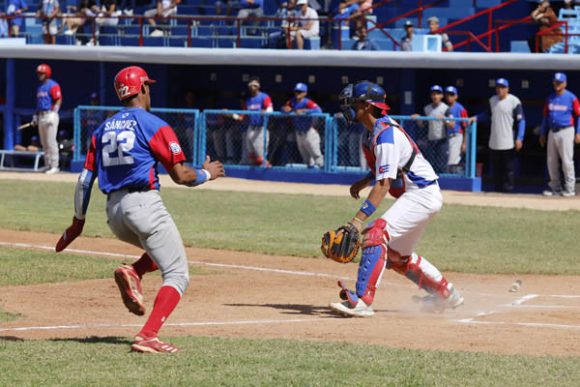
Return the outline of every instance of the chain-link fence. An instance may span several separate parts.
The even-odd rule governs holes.
[[[171,109],[153,108],[151,112],[168,123],[175,131],[188,162],[193,163],[199,163],[198,148],[197,142],[199,135],[199,111],[192,109]],[[90,142],[91,136],[94,130],[100,126],[102,122],[120,110],[120,107],[86,106],[78,106],[74,113],[74,139],[75,143],[74,160],[76,161],[83,160],[86,155]]]
[[[174,129],[189,163],[202,164],[206,155],[222,161],[229,167],[250,167],[295,169],[306,168],[328,172],[362,172],[368,169],[362,148],[363,144],[372,142],[372,134],[360,124],[348,125],[342,115],[314,114],[299,115],[274,112],[270,113],[236,110],[207,110],[201,113],[196,110],[168,109],[152,109],[152,112],[167,122]],[[468,124],[468,119],[400,116],[390,116],[398,121],[439,175],[475,177],[475,152],[476,124]],[[107,118],[120,109],[115,107],[81,106],[75,110],[75,160],[82,160],[87,151],[91,133]]]
[[[211,110],[207,110],[202,113],[201,138],[200,144],[206,148],[200,150],[200,154],[204,151],[211,156],[224,161],[225,165],[231,165],[296,168],[317,168],[324,169],[326,162],[325,158],[329,144],[326,138],[329,132],[328,127],[331,123],[329,114],[306,114],[302,115],[277,113],[265,113],[253,111]]]

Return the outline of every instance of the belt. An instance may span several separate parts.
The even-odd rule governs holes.
[[[556,128],[550,128],[550,132],[551,131],[554,133],[559,132],[559,131],[564,129],[573,128],[572,124],[567,126]]]
[[[153,188],[147,187],[125,187],[120,189],[112,191],[107,194],[107,198],[108,200],[110,199],[112,194],[117,193],[115,192],[125,191],[128,193],[143,192],[147,192],[153,190]]]

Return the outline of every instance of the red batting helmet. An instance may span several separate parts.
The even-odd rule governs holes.
[[[123,69],[116,74],[114,81],[114,87],[118,97],[122,101],[139,93],[143,84],[151,84],[157,81],[150,79],[145,70],[137,66],[131,66]]]
[[[51,67],[47,64],[41,64],[37,66],[36,72],[37,74],[41,73],[46,75],[47,78],[50,78],[52,74],[52,72]]]

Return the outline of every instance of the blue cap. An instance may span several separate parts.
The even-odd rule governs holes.
[[[496,87],[509,87],[509,83],[507,79],[503,78],[498,78],[496,81]]]
[[[294,89],[294,91],[307,92],[308,92],[308,86],[304,83],[297,83]]]
[[[565,73],[558,72],[554,74],[554,76],[553,81],[558,82],[565,82],[567,81],[567,77]]]
[[[433,85],[430,89],[431,92],[436,92],[443,93],[443,88],[439,85]]]
[[[445,89],[445,93],[452,94],[458,95],[458,92],[456,88],[457,87],[452,86],[447,86]]]

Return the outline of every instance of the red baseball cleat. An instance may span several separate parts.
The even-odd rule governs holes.
[[[133,351],[143,353],[174,353],[179,352],[179,349],[171,344],[160,341],[158,337],[147,339],[137,336],[131,347]]]
[[[141,281],[138,275],[132,266],[124,264],[116,269],[114,273],[115,281],[120,291],[124,304],[130,312],[136,315],[141,316],[145,314],[145,307],[143,303],[143,296],[142,292]]]

